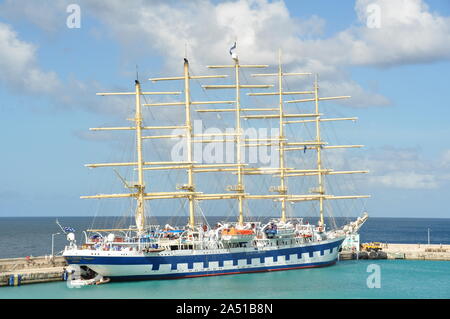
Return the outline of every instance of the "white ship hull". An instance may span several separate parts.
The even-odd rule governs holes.
[[[66,250],[64,256],[70,265],[86,266],[103,276],[113,280],[152,279],[163,279],[207,276],[282,270],[321,267],[332,265],[337,261],[339,251],[344,238],[338,238],[319,242],[272,247],[255,248],[257,247],[222,249],[194,250],[173,251],[154,253],[149,253],[114,251]]]

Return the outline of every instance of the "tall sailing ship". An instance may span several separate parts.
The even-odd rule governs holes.
[[[326,193],[324,180],[329,175],[363,173],[368,171],[337,171],[323,166],[322,155],[327,149],[359,147],[363,145],[329,145],[321,138],[321,122],[353,120],[357,118],[324,118],[319,109],[319,101],[350,98],[349,96],[319,97],[318,79],[315,75],[312,89],[305,91],[288,91],[283,88],[284,77],[312,75],[311,73],[285,73],[279,55],[278,72],[251,75],[276,79],[275,84],[242,84],[242,69],[261,69],[269,66],[241,64],[234,51],[235,45],[230,52],[232,64],[228,65],[211,65],[209,69],[230,70],[235,83],[216,85],[202,85],[203,90],[218,89],[234,90],[233,99],[225,101],[191,101],[191,80],[227,78],[227,75],[191,75],[189,61],[185,58],[182,76],[149,79],[154,82],[171,81],[184,83],[184,92],[142,92],[140,81],[136,79],[133,92],[96,93],[100,95],[131,95],[135,98],[134,125],[127,127],[107,127],[90,129],[96,131],[126,130],[135,132],[135,162],[88,164],[90,168],[105,167],[129,167],[137,171],[137,181],[132,183],[119,176],[130,193],[104,194],[81,197],[94,199],[113,198],[127,198],[135,201],[135,224],[127,228],[87,229],[85,244],[77,245],[74,234],[70,233],[67,237],[69,242],[63,253],[73,283],[88,282],[103,282],[107,280],[127,280],[180,278],[283,270],[330,266],[336,263],[339,251],[347,235],[354,234],[367,217],[367,214],[344,227],[331,229],[325,222],[325,201],[369,197],[364,195],[339,196]],[[157,199],[179,199],[187,203],[188,221],[186,226],[152,225],[148,222],[148,213],[145,203]],[[144,156],[144,140],[149,139],[181,138],[186,147],[185,158],[181,161],[145,161]],[[193,130],[193,113],[228,112],[234,114],[234,126],[231,133],[196,134]],[[177,185],[176,190],[167,192],[149,192],[143,175],[146,170],[168,172],[172,170],[185,170],[187,174],[187,184]],[[234,220],[221,222],[212,226],[198,218],[199,203],[210,200],[223,201],[235,201],[237,207]],[[199,143],[217,143],[218,141],[233,144],[233,163],[208,163],[196,162],[194,156],[194,144]],[[144,126],[143,107],[184,107],[184,124],[169,126]],[[203,191],[196,186],[195,178],[201,172],[224,173],[237,179],[237,184],[226,188],[226,193],[212,193]],[[278,136],[257,138],[244,138],[242,121],[247,119],[277,121]],[[256,149],[264,146],[275,147],[278,159],[276,167],[253,167],[244,161],[245,149]],[[275,201],[280,207],[270,215],[279,217],[264,222],[249,219],[245,210],[245,201]],[[302,218],[288,217],[287,208],[291,203],[309,201],[318,204],[318,221],[316,225],[304,223]],[[257,175],[267,175],[275,177],[279,182],[278,186],[271,187],[269,194],[248,193],[243,178],[250,179]],[[315,152],[314,168],[287,167],[287,153],[305,152]],[[311,140],[300,140],[287,136],[285,126],[307,123],[314,125],[315,137]],[[295,177],[316,176],[316,186],[300,195],[288,189],[288,178]],[[248,98],[263,99],[268,96],[278,100],[277,107],[241,107],[241,93],[242,89],[256,89],[247,94]],[[150,95],[183,94],[185,100],[173,102],[143,103],[141,98]],[[286,111],[286,103],[314,103],[313,111],[308,113],[290,113]],[[171,129],[183,130],[181,134],[147,135],[143,132]],[[306,99],[284,100],[288,95],[308,95]],[[212,109],[208,106],[226,104],[232,107]],[[279,88],[270,92],[259,91],[271,87]],[[206,109],[193,109],[198,105],[205,105]],[[208,210],[203,213],[208,219]]]

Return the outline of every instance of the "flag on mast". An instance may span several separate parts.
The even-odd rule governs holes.
[[[230,48],[229,53],[231,56],[233,60],[237,61],[238,59],[238,57],[236,53],[232,51],[236,49],[236,42],[234,42],[234,45]]]
[[[236,47],[236,41],[232,47],[231,47],[229,51],[230,55],[232,55],[232,49],[233,51]]]
[[[61,225],[57,219],[56,222],[56,223],[65,234],[67,234],[67,232],[75,232],[75,229],[71,227],[63,226],[65,227],[61,226]]]

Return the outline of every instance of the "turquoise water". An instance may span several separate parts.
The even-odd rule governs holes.
[[[325,268],[305,269],[249,274],[194,278],[188,279],[111,283],[104,285],[69,289],[64,282],[48,283],[0,288],[0,299],[11,298],[62,298],[66,299],[75,298],[117,298],[124,299],[128,298],[139,299],[241,299],[249,298],[254,299],[263,298],[272,299],[283,298],[288,299],[292,298],[299,299],[309,298],[352,299],[364,298],[371,299],[405,299],[450,298],[450,262],[446,261],[381,260],[361,260],[357,261],[342,261],[333,266]],[[372,273],[366,271],[371,263],[380,266],[380,288],[368,288],[367,279]]]

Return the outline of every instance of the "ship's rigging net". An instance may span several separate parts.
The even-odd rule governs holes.
[[[95,217],[91,227],[126,227],[132,225],[136,204],[133,198],[110,201],[94,201]],[[145,209],[148,224],[159,224],[186,225],[187,209],[187,198],[146,200]],[[235,199],[195,201],[196,220],[200,223],[209,223],[206,219],[218,217],[225,221],[236,221],[237,204]],[[175,169],[145,172],[145,183],[146,191],[176,191],[175,186],[186,183],[186,169]],[[349,201],[325,201],[325,212],[328,226],[336,226],[359,214],[366,209],[363,199]],[[184,122],[184,108],[170,107],[142,108],[144,126],[176,126]],[[227,185],[236,185],[236,175],[229,172],[195,174],[194,181],[197,191],[205,193],[225,193]],[[193,106],[192,121],[204,131],[213,127],[223,132],[234,126],[234,112],[210,113],[202,113],[194,111],[205,107],[201,105]],[[270,199],[249,200],[243,201],[246,220],[257,221],[271,217],[280,217],[281,202]],[[120,136],[115,132],[108,159],[112,161],[135,162],[136,160],[134,130]],[[144,142],[143,155],[145,161],[169,161],[173,160],[170,156],[174,146],[180,139],[152,139]],[[357,193],[358,180],[352,173],[345,176],[325,176],[324,182],[327,193],[334,194],[346,194],[350,191]],[[268,189],[279,184],[279,177],[268,174],[257,176],[244,176],[245,192],[251,194],[272,194]],[[315,224],[318,216],[317,201],[300,202],[294,203],[286,201],[286,212],[288,217],[307,217]],[[300,169],[314,169],[315,151],[307,148],[303,151],[297,151],[286,154],[286,167],[294,167]],[[309,194],[313,188],[317,186],[317,176],[300,176],[286,179],[286,185],[289,193],[298,194]],[[295,126],[287,125],[285,135],[290,139],[298,141],[311,141],[315,140],[314,123],[303,123]],[[348,152],[340,150],[331,150],[323,153],[322,162],[327,169],[339,165],[339,169],[352,169],[348,162],[340,162]],[[117,193],[123,191],[123,186],[110,169],[102,170],[103,186],[93,189],[93,193],[100,188],[104,192]],[[223,94],[205,90],[199,80],[191,80],[191,95],[197,95],[199,100],[212,101],[225,99]],[[250,118],[242,121],[243,130],[251,130],[266,129],[269,138],[273,128],[277,129],[277,120],[254,120]],[[268,99],[256,96],[251,98],[243,94],[241,102],[242,106],[268,108],[277,104],[277,96]],[[323,130],[323,140],[334,143],[341,144],[335,129],[336,125],[344,124],[324,123],[328,130]],[[312,113],[313,107],[307,103],[294,103],[285,108],[287,113]],[[128,181],[137,181],[137,173],[134,167],[118,167],[118,173]],[[290,92],[292,87],[311,85],[311,81],[290,79],[283,78],[283,86]],[[333,112],[340,116],[343,111],[332,103],[321,103],[322,111],[331,117]],[[156,97],[148,98],[143,94],[143,103],[168,102],[174,101],[180,98]],[[183,86],[177,81],[162,84],[165,90],[179,91]],[[133,101],[123,99],[129,118],[133,118]],[[246,70],[242,70],[240,79],[243,85],[250,84]],[[257,147],[247,147],[244,153],[247,160]],[[233,82],[232,78],[216,80],[216,84],[229,84]],[[200,72],[191,63],[190,74],[195,75]],[[249,163],[249,167],[262,167],[268,163]],[[107,222],[100,216],[117,216],[111,221]],[[153,89],[159,89],[158,85],[143,84]],[[333,216],[343,219],[337,223]],[[271,79],[257,79],[265,83]],[[209,144],[203,144],[203,152]],[[261,91],[249,89],[252,93]],[[293,100],[292,95],[285,100]],[[134,142],[125,144],[125,140]],[[251,114],[243,111],[243,115]],[[278,149],[272,148],[272,153]]]

